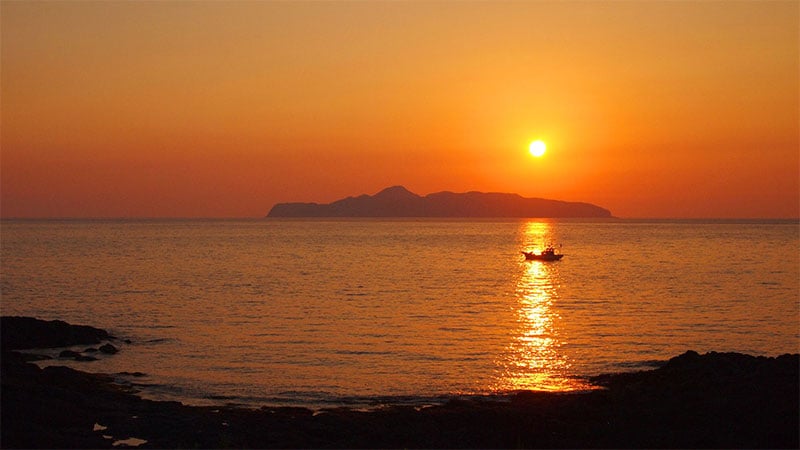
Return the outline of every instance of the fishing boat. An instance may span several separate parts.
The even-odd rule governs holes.
[[[533,261],[557,261],[561,259],[564,255],[560,253],[556,253],[556,249],[552,246],[547,246],[544,251],[538,252],[530,252],[522,251],[522,253],[525,257],[526,260]]]

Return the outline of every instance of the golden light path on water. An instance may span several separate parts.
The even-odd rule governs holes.
[[[559,314],[557,308],[561,279],[559,275],[559,262],[527,261],[521,259],[519,266],[519,275],[515,293],[517,320],[517,326],[503,360],[498,363],[504,368],[496,389],[506,391],[524,390],[547,391],[568,391],[592,388],[587,382],[571,373],[569,360],[560,349],[567,337],[561,334],[563,318]],[[547,222],[528,222],[521,227],[520,242],[523,248],[536,251],[541,250],[555,238],[552,233],[551,224]]]

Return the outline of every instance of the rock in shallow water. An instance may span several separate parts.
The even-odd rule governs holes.
[[[59,353],[59,358],[69,358],[82,362],[95,361],[98,359],[92,356],[84,355],[78,352],[70,350],[65,350]]]
[[[59,358],[76,358],[80,356],[81,356],[81,354],[75,351],[69,350],[64,350],[59,353]]]
[[[102,353],[107,354],[115,354],[119,351],[116,347],[111,344],[106,344],[99,347],[99,351]]]

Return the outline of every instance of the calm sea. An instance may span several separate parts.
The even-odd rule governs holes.
[[[441,396],[497,394],[521,389],[570,390],[587,388],[581,376],[643,368],[686,351],[732,351],[771,356],[800,351],[800,228],[797,221],[355,220],[122,220],[118,221],[3,221],[0,236],[2,264],[2,314],[33,316],[101,327],[132,343],[120,344],[121,353],[92,362],[56,361],[83,370],[108,373],[143,372],[145,376],[119,375],[119,381],[135,385],[145,397],[204,404],[332,406],[434,401]],[[519,251],[559,242],[566,256],[559,262],[526,262]]]

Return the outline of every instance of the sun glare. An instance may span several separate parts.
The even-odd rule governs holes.
[[[546,145],[543,141],[539,140],[534,140],[536,141],[531,142],[529,146],[529,152],[535,157],[540,157],[544,155],[546,151]]]

